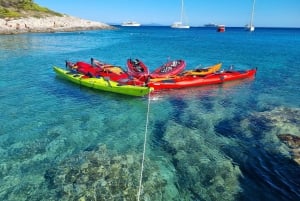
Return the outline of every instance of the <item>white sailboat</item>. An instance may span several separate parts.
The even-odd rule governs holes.
[[[182,28],[186,29],[190,28],[190,26],[186,24],[183,23],[184,11],[184,0],[182,0],[181,3],[181,13],[180,20],[179,22],[175,22],[170,26],[173,28]]]
[[[251,32],[252,32],[256,29],[255,28],[253,24],[254,11],[255,5],[255,0],[253,0],[253,2],[251,16],[250,24],[246,25],[245,29]]]

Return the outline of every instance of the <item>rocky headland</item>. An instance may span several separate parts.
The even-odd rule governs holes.
[[[34,32],[32,33],[41,32],[55,32],[78,31],[85,30],[108,29],[113,29],[113,27],[104,23],[82,19],[53,11],[47,8],[41,6],[37,4],[32,0],[0,0],[0,34],[14,34],[25,33]]]
[[[104,23],[86,20],[79,18],[71,16],[65,15],[60,16],[49,16],[41,18],[29,17],[28,18],[12,19],[7,18],[5,19],[0,19],[0,34],[15,34],[26,33],[33,32],[31,33],[44,32],[60,32],[75,31],[86,30],[109,29],[115,28]]]

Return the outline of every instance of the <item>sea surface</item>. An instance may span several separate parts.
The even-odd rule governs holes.
[[[0,174],[0,200],[12,201],[69,200],[188,200],[211,201],[215,200],[260,201],[293,201],[300,200],[300,165],[295,162],[289,146],[278,138],[279,134],[291,134],[300,137],[300,29],[268,28],[258,28],[252,33],[246,32],[241,28],[227,28],[225,33],[219,33],[213,28],[193,28],[186,30],[181,30],[162,27],[119,27],[115,30],[86,31],[62,33],[36,33],[0,36]],[[53,66],[65,67],[65,61],[83,61],[90,62],[90,57],[126,68],[126,59],[131,58],[139,58],[152,70],[172,59],[184,59],[187,63],[187,69],[207,66],[222,62],[224,70],[232,66],[235,70],[258,69],[254,79],[202,87],[156,92],[144,97],[132,97],[94,90],[78,86],[57,77],[53,71]],[[144,143],[145,147],[142,180],[140,180]]]

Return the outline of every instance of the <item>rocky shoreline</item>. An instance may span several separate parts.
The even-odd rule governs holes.
[[[67,15],[63,15],[62,17],[58,16],[54,16],[41,18],[35,18],[33,17],[17,19],[0,19],[0,34],[13,34],[30,33],[63,32],[76,31],[87,30],[110,29],[114,29],[114,27],[104,23],[86,20],[79,18]]]

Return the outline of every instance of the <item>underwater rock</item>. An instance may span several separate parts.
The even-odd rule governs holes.
[[[207,201],[218,200],[235,200],[235,198],[240,191],[239,180],[242,175],[238,166],[234,165],[234,163],[220,152],[215,146],[207,142],[204,136],[200,135],[197,130],[191,129],[171,121],[169,121],[167,125],[168,125],[164,138],[170,147],[176,150],[176,152],[173,156],[173,163],[177,172],[179,189],[186,192],[180,192],[183,194],[189,194],[190,200],[203,200]]]
[[[280,134],[279,136],[278,134],[278,138],[286,144],[291,150],[291,154],[293,159],[296,163],[300,165],[300,137],[290,134]]]
[[[280,133],[300,133],[300,126],[299,128],[300,122],[300,109],[296,108],[278,107],[273,110],[264,112],[256,113],[251,117],[251,120],[256,121],[256,123],[262,126],[266,127],[275,132]]]
[[[81,153],[65,160],[61,164],[56,167],[49,169],[45,172],[44,177],[48,185],[48,190],[55,194],[55,197],[60,200],[136,200],[138,192],[141,163],[141,154],[136,154],[118,155],[107,150],[105,145],[99,145],[93,149],[89,148]],[[149,164],[149,159],[146,158],[143,175],[143,186],[141,196],[141,200],[169,200],[165,195],[165,188],[167,183],[160,174],[158,167],[154,163]]]
[[[300,147],[300,137],[290,134],[281,134],[277,136],[279,137],[279,139],[286,143],[289,147],[295,149]]]
[[[8,150],[8,154],[10,157],[10,159],[13,159],[18,161],[22,161],[27,160],[31,158],[33,158],[38,154],[42,154],[46,152],[45,148],[49,142],[49,140],[47,139],[42,139],[44,140],[39,140],[25,141],[18,143],[13,144]]]
[[[299,164],[300,162],[299,157],[300,159],[299,141],[300,135],[300,109],[297,108],[278,107],[270,111],[258,112],[253,114],[247,119],[242,122],[244,126],[244,130],[249,130],[254,133],[256,138],[260,137],[265,143],[265,148],[271,147],[270,148],[273,152],[278,150],[278,154],[287,155],[287,157],[292,158],[295,162]],[[278,139],[285,143],[290,148],[288,149],[284,146],[277,146],[277,150],[274,150],[273,143],[279,143]],[[284,133],[293,133],[293,135],[289,134]]]

